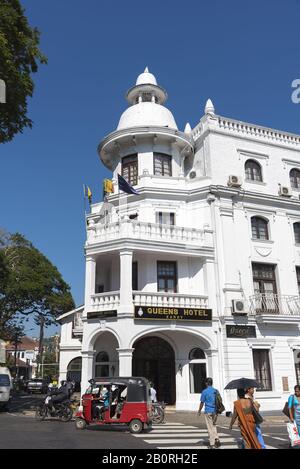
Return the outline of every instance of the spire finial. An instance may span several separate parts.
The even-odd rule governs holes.
[[[205,114],[214,115],[215,113],[215,109],[213,104],[211,100],[212,99],[208,99],[205,106],[205,111],[204,109]]]
[[[149,73],[149,70],[147,66],[146,67],[144,71],[144,73]]]
[[[187,121],[184,131],[184,133],[190,134],[192,130],[190,125]]]

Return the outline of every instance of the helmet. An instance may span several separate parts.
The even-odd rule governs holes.
[[[67,383],[65,382],[67,381],[63,380],[61,381],[60,382],[61,386],[63,386]]]

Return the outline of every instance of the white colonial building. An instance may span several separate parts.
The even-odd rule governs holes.
[[[103,139],[98,148],[101,162],[112,171],[115,193],[110,195],[106,203],[94,203],[87,218],[85,302],[84,306],[61,316],[60,374],[62,379],[69,375],[80,381],[84,391],[90,378],[96,376],[145,376],[154,382],[159,397],[179,409],[196,410],[204,378],[210,376],[223,395],[226,409],[230,410],[237,393],[223,390],[228,381],[241,377],[254,377],[262,384],[257,396],[264,411],[281,409],[288,395],[300,378],[300,298],[300,136],[222,117],[216,114],[212,102],[208,100],[200,123],[192,130],[188,123],[183,132],[178,129],[172,113],[164,106],[167,96],[166,91],[158,85],[154,76],[146,69],[126,95],[129,106],[121,116],[117,129]],[[117,180],[119,172],[141,195],[119,195]]]

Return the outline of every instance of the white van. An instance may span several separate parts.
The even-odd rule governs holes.
[[[12,388],[12,381],[10,372],[8,368],[6,367],[0,367],[0,409],[6,409],[9,402],[10,398],[11,397],[10,392]]]

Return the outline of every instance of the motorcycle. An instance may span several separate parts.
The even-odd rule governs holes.
[[[53,404],[50,409],[49,404],[49,400],[51,399],[51,395],[48,395],[45,399],[36,409],[35,416],[36,420],[43,421],[47,416],[54,417],[58,417],[61,421],[66,422],[70,421],[73,416],[73,407],[74,403],[69,399],[62,402],[55,403],[55,408]]]
[[[156,424],[160,424],[164,422],[165,417],[165,413],[164,410],[166,406],[164,402],[155,402],[153,403],[152,404],[152,423]]]

